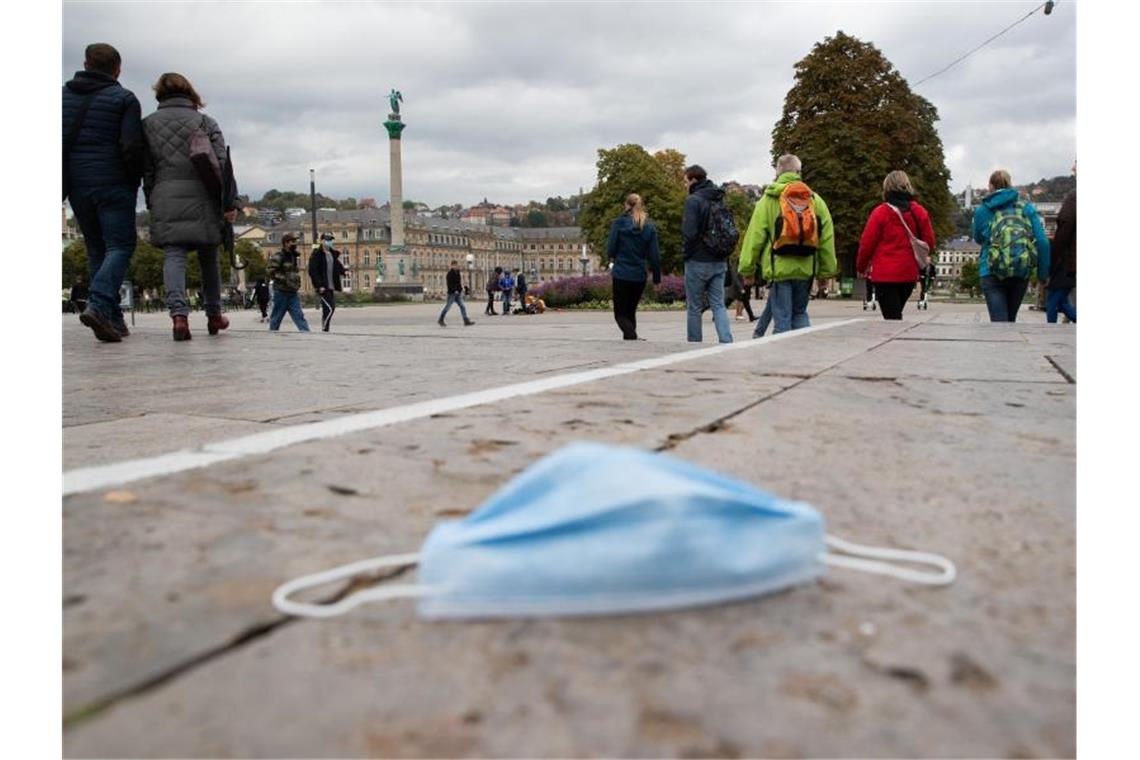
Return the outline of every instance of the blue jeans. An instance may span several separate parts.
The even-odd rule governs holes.
[[[511,291],[503,291],[502,300],[502,304],[503,314],[509,314],[511,311]]]
[[[310,328],[304,315],[299,294],[294,291],[285,291],[275,290],[274,294],[269,326],[269,331],[278,331],[287,311],[290,315],[299,331],[308,332]]]
[[[76,191],[70,198],[70,203],[85,241],[90,281],[88,308],[116,322],[121,322],[123,318],[120,306],[120,288],[136,247],[135,208],[137,190],[124,185]]]
[[[770,295],[765,301],[765,306],[761,314],[758,319],[753,335],[754,338],[760,338],[764,336],[772,320],[772,303]]]
[[[687,312],[687,339],[691,342],[702,342],[702,328],[701,313],[703,297],[707,293],[709,306],[712,311],[718,338],[721,343],[731,343],[733,340],[730,323],[724,301],[724,276],[727,269],[727,262],[713,262],[687,261],[684,272]]]
[[[1049,288],[1047,291],[1046,306],[1046,315],[1048,323],[1057,323],[1058,309],[1069,318],[1071,322],[1076,323],[1076,310],[1074,306],[1069,303],[1069,298],[1072,288]]]
[[[988,275],[980,278],[980,282],[991,322],[1015,322],[1017,314],[1029,284],[1026,278],[1010,278],[1000,279]]]
[[[469,321],[461,293],[456,292],[447,294],[447,301],[439,316],[439,321],[443,321],[453,303],[458,305],[464,322]]]
[[[809,327],[810,321],[807,312],[810,295],[811,280],[803,279],[775,281],[770,286],[768,301],[771,309],[774,326],[773,334]]]

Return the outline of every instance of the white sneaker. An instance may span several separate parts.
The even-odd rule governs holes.
[[[744,321],[745,319],[745,317],[743,315],[739,315],[735,317],[736,322],[737,321]]]

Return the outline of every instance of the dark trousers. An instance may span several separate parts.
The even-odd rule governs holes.
[[[613,278],[613,303],[614,317],[626,340],[636,340],[636,310],[646,285],[645,281],[631,281]]]
[[[330,331],[331,319],[336,309],[335,291],[328,290],[318,294],[321,303],[322,317],[322,331]]]
[[[1074,306],[1069,303],[1069,298],[1072,288],[1049,288],[1046,301],[1046,315],[1048,323],[1056,323],[1057,319],[1058,311],[1065,314],[1071,322],[1076,323],[1076,311]]]
[[[267,310],[269,302],[267,301],[258,301],[258,306],[261,312],[262,319],[268,318]]]
[[[123,319],[120,303],[120,289],[136,247],[135,209],[137,189],[124,185],[73,191],[69,198],[76,220],[84,236],[88,266],[88,308],[117,323],[121,323]]]
[[[981,278],[980,282],[991,322],[1015,322],[1017,314],[1028,287],[1028,279],[1022,278],[1009,278],[1001,279],[991,276],[986,276]]]
[[[915,283],[913,282],[890,283],[884,282],[876,282],[873,287],[881,313],[885,320],[901,320],[905,304],[913,292]]]
[[[487,305],[485,309],[485,314],[490,315],[495,315],[494,305],[495,293],[493,292],[488,292],[488,301]]]

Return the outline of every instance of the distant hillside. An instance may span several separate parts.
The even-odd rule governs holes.
[[[1076,178],[1071,175],[1055,177],[1051,179],[1043,179],[1028,185],[1019,186],[1018,189],[1023,192],[1032,200],[1041,202],[1062,201],[1067,193],[1073,190],[1076,185]]]

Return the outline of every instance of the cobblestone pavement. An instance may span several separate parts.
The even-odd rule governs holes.
[[[629,373],[246,455],[199,468],[76,493],[64,498],[64,746],[68,757],[826,756],[1071,756],[1075,754],[1075,326],[1049,325],[1034,311],[1014,325],[990,325],[981,305],[940,305],[889,324],[850,301],[812,302],[813,324],[835,327]],[[658,449],[814,505],[827,517],[829,532],[863,543],[925,549],[954,559],[960,578],[950,588],[930,589],[835,568],[819,582],[761,599],[688,611],[607,618],[434,623],[418,620],[410,603],[373,604],[328,621],[286,619],[269,605],[271,590],[290,577],[374,555],[415,551],[435,523],[464,515],[529,464],[574,439]],[[330,334],[267,333],[251,311],[232,314],[233,328],[212,339],[195,313],[191,343],[175,344],[165,315],[140,315],[124,344],[98,344],[71,314],[64,317],[64,464],[67,472],[187,450],[261,433],[689,351],[682,312],[642,313],[641,342],[623,342],[608,313],[484,317],[475,303],[468,329],[453,308],[447,329],[434,324],[439,305],[342,308]],[[737,340],[747,340],[752,325],[733,322]],[[706,314],[705,340],[716,340]]]

